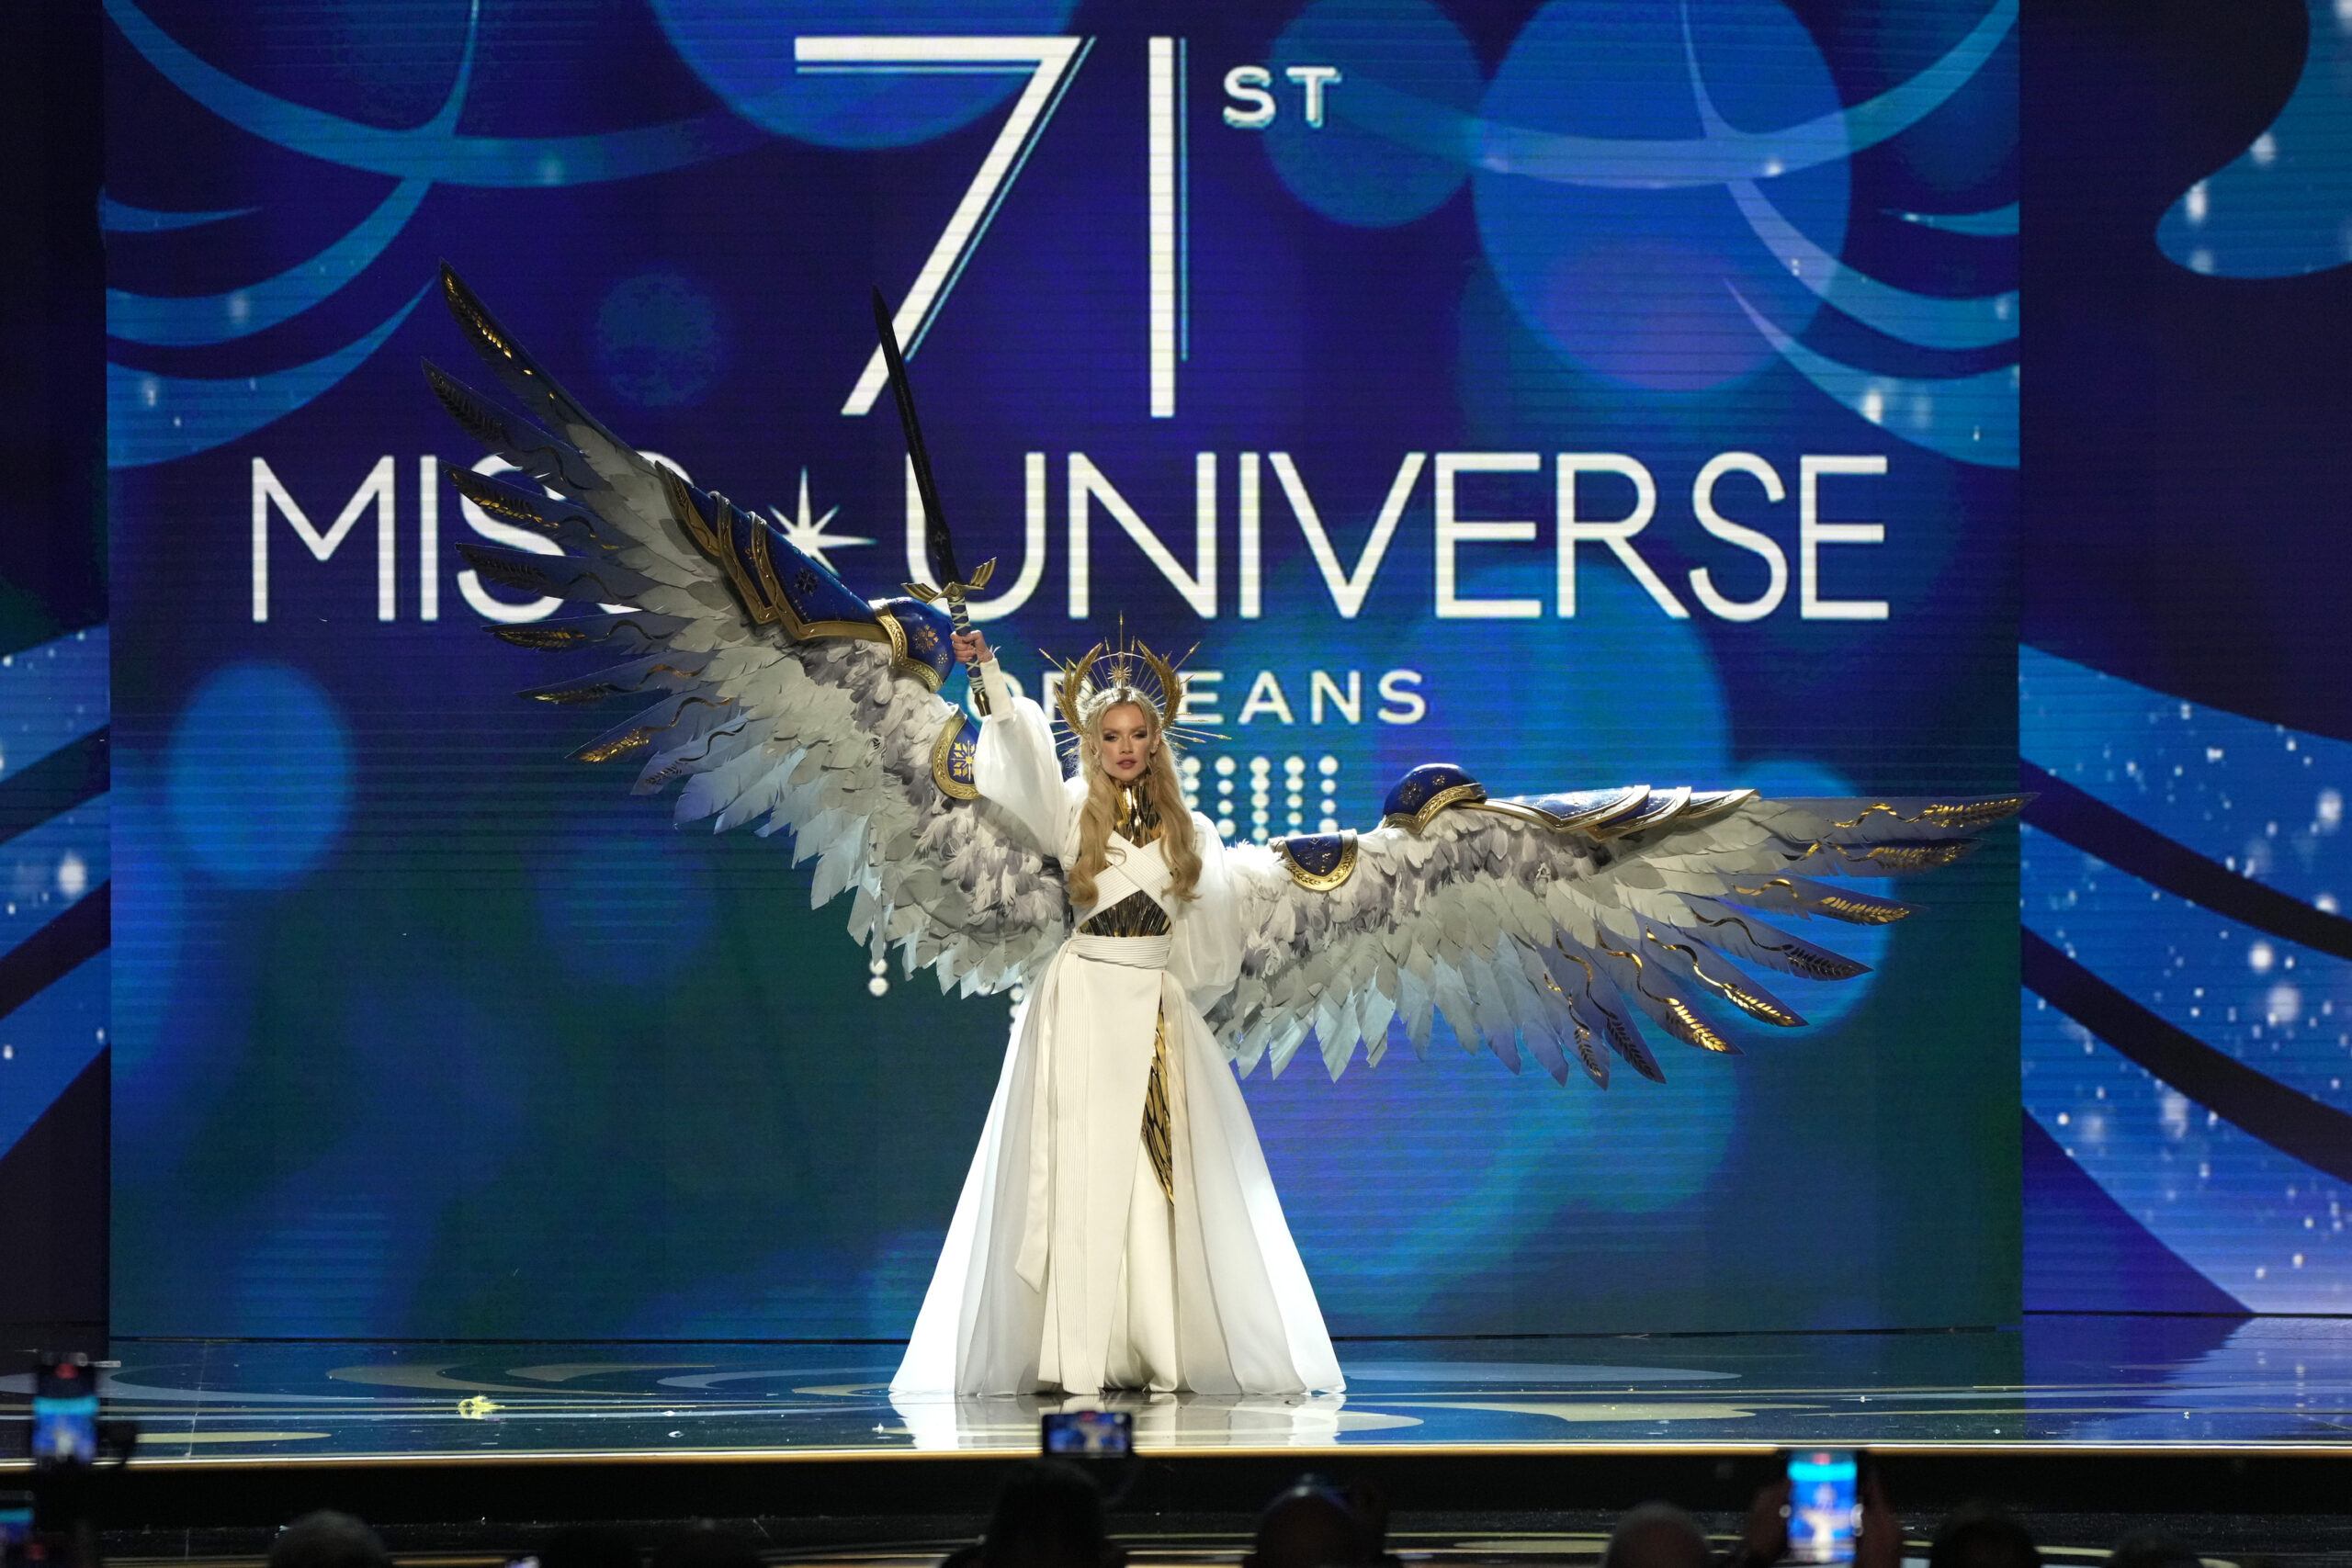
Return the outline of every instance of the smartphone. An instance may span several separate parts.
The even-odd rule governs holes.
[[[1790,1483],[1788,1561],[1806,1564],[1842,1564],[1853,1562],[1860,1517],[1857,1451],[1849,1449],[1807,1449],[1785,1450],[1786,1472]]]
[[[45,1361],[37,1371],[31,1416],[31,1457],[38,1471],[92,1465],[97,1458],[97,1421],[99,1406],[96,1372],[84,1357],[74,1355]]]
[[[1131,1413],[1120,1411],[1048,1412],[1042,1416],[1042,1453],[1089,1459],[1129,1457],[1133,1452],[1133,1421]]]

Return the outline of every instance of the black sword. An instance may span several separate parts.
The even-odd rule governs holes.
[[[887,304],[878,287],[871,295],[876,328],[925,518],[926,551],[930,570],[941,585],[936,589],[919,583],[905,584],[910,592],[927,603],[944,599],[956,634],[969,634],[971,626],[966,603],[967,593],[983,589],[992,576],[994,558],[983,562],[967,581],[959,570],[913,401],[910,379]],[[972,686],[975,703],[984,716],[989,711],[985,691],[975,678]]]

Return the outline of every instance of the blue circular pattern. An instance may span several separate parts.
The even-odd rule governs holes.
[[[1668,189],[1617,188],[1487,169],[1473,183],[1484,249],[1514,310],[1547,344],[1585,368],[1635,386],[1679,392],[1715,387],[1752,372],[1777,357],[1741,302],[1793,336],[1810,321],[1819,302],[1758,240],[1730,190],[1717,185]],[[1693,64],[1716,115],[1738,131],[1766,131],[1834,114],[1841,107],[1833,81],[1805,29],[1774,0],[1730,0],[1689,11],[1690,51],[1677,8],[1546,6],[1519,36],[1484,98],[1482,118],[1526,134],[1694,142],[1707,134]],[[1847,164],[1838,161],[1755,185],[1758,194],[1826,253],[1842,248],[1848,199]]]
[[[227,665],[206,680],[181,713],[169,741],[166,784],[169,811],[181,844],[195,865],[232,886],[258,889],[288,886],[315,867],[344,829],[351,795],[353,755],[347,727],[334,701],[304,673],[281,665],[255,662]]]
[[[695,958],[712,929],[714,896],[708,870],[709,836],[669,830],[634,812],[591,820],[563,840],[543,862],[537,876],[537,908],[544,939],[563,971],[578,979],[626,986],[656,985],[669,980]]]
[[[831,148],[862,149],[916,145],[961,128],[1009,97],[1023,82],[1021,73],[803,73],[795,62],[795,39],[803,35],[1046,35],[1062,33],[1073,8],[1071,0],[789,0],[755,5],[741,0],[652,0],[653,12],[681,57],[732,110],[774,133]]]
[[[1463,764],[1495,795],[1532,795],[1641,783],[1661,785],[1721,784],[1728,772],[1728,710],[1713,659],[1690,622],[1665,619],[1632,578],[1597,547],[1582,552],[1576,617],[1562,620],[1553,613],[1556,570],[1550,548],[1507,545],[1463,547],[1459,595],[1465,600],[1531,599],[1544,607],[1542,618],[1487,621],[1482,629],[1483,667],[1464,668],[1464,628],[1461,621],[1423,619],[1403,637],[1394,662],[1433,672],[1431,687],[1443,690],[1424,723],[1382,735],[1385,746],[1416,750],[1413,761],[1450,760]],[[1514,508],[1480,498],[1475,515],[1508,515]],[[1510,565],[1471,565],[1478,556],[1525,558]],[[1465,478],[1462,511],[1475,514]]]
[[[1469,168],[1463,138],[1485,84],[1474,52],[1460,29],[1426,0],[1316,0],[1283,32],[1270,51],[1278,115],[1263,134],[1269,159],[1286,187],[1311,209],[1340,222],[1361,227],[1392,226],[1419,219],[1444,204],[1465,181]],[[1287,67],[1329,65],[1342,73],[1323,89],[1324,122],[1317,128],[1306,118],[1303,91],[1283,75]]]
[[[246,0],[232,7],[200,0],[196,7],[150,4],[145,7],[174,38],[205,40],[207,59],[243,83],[368,124],[405,130],[435,116],[449,96],[469,31],[469,6],[462,0],[441,0],[436,4],[390,5],[381,0]],[[206,35],[217,28],[218,44]]]
[[[604,297],[595,321],[594,342],[598,368],[619,396],[643,408],[678,407],[699,402],[716,381],[722,366],[724,338],[718,304],[707,289],[674,269],[662,268],[637,275],[616,284]]]

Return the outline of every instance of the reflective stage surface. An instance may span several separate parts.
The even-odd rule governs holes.
[[[1300,1398],[1114,1395],[1105,1402],[1132,1411],[1144,1450],[1786,1445],[2341,1445],[2352,1441],[2352,1321],[2038,1317],[2018,1331],[1345,1342],[1345,1394]],[[118,1341],[106,1387],[109,1413],[139,1422],[141,1462],[272,1456],[376,1457],[683,1454],[882,1455],[896,1451],[1029,1450],[1035,1444],[1040,1399],[891,1400],[887,1387],[899,1348],[856,1344],[501,1345]],[[0,1414],[18,1414],[29,1391],[23,1377],[0,1381]]]

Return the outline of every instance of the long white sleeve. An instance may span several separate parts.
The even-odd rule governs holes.
[[[993,659],[978,668],[990,712],[982,721],[974,761],[974,781],[982,795],[1013,816],[1044,853],[1057,858],[1064,856],[1070,822],[1070,800],[1046,716],[1033,700],[1010,695]]]
[[[1168,968],[1198,1010],[1204,1011],[1235,985],[1240,968],[1241,942],[1235,891],[1224,845],[1208,818],[1195,812],[1192,821],[1203,864],[1194,898],[1178,907]]]

